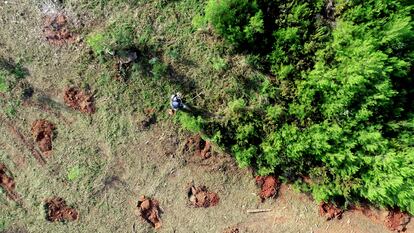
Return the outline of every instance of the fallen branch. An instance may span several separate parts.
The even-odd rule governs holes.
[[[273,210],[271,209],[256,209],[254,210],[247,210],[247,213],[256,213],[269,212]]]

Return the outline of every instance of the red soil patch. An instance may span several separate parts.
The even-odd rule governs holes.
[[[197,169],[203,169],[204,172],[216,171],[225,172],[230,170],[234,171],[238,170],[238,166],[234,158],[227,154],[223,153],[219,153],[213,150],[213,145],[208,141],[203,140],[199,134],[192,136],[187,138],[183,147],[182,148],[182,154],[193,154],[185,158],[185,162],[188,162],[197,166]]]
[[[58,14],[58,15],[44,17],[44,23],[43,32],[46,39],[49,43],[56,45],[62,45],[66,43],[71,43],[75,41],[77,36],[73,36],[75,35],[69,31],[67,18],[66,16],[62,14]]]
[[[220,199],[217,193],[211,192],[209,192],[205,186],[203,186],[195,187],[194,185],[189,188],[188,193],[189,200],[192,205],[198,208],[198,207],[202,207],[207,208],[207,207],[216,206],[219,202]]]
[[[46,155],[50,155],[52,151],[52,141],[54,134],[55,127],[51,122],[41,119],[37,120],[32,123],[32,127],[31,129],[32,135],[38,146],[41,152],[42,152]]]
[[[138,201],[137,207],[138,209],[138,215],[140,216],[149,223],[156,229],[159,229],[162,225],[160,218],[160,213],[161,215],[162,211],[159,206],[159,202],[157,200],[148,198],[144,196],[141,196]]]
[[[256,183],[261,189],[259,195],[262,201],[262,203],[265,199],[276,196],[280,187],[280,182],[277,177],[273,176],[267,176],[263,177],[259,176],[256,176]]]
[[[240,230],[237,228],[227,228],[227,229],[222,232],[224,233],[240,233]]]
[[[64,101],[67,106],[73,109],[80,111],[84,113],[92,114],[95,113],[96,108],[95,110],[94,100],[93,96],[89,93],[80,90],[79,88],[75,87],[70,87],[65,90],[64,97]]]
[[[403,232],[406,230],[406,226],[407,226],[411,219],[411,217],[409,214],[402,212],[399,210],[391,210],[386,218],[385,223],[385,224],[390,230],[399,232]]]
[[[192,148],[195,150],[195,156],[200,157],[204,159],[210,158],[212,154],[211,151],[211,143],[202,139],[200,135],[197,134],[187,139],[186,146],[185,146],[187,150],[191,150],[189,149]]]
[[[12,177],[7,173],[9,173],[8,170],[4,164],[0,163],[0,187],[2,187],[5,191],[8,197],[13,200],[16,201],[17,201],[19,197],[18,196],[15,192],[14,190],[15,188],[15,183]]]
[[[54,222],[58,221],[62,222],[67,221],[73,221],[78,219],[78,212],[73,208],[68,207],[63,199],[58,197],[54,197],[52,198],[47,200],[45,204],[46,214],[46,219],[49,221]]]
[[[335,218],[340,219],[342,218],[343,210],[337,207],[333,204],[329,203],[321,202],[319,206],[319,212],[320,216],[325,216],[327,220],[330,220]]]

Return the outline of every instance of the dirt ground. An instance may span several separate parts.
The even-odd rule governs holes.
[[[197,153],[186,149],[188,139],[191,135],[181,130],[165,112],[150,113],[158,116],[143,128],[143,122],[148,116],[144,106],[131,107],[129,101],[139,94],[133,93],[131,98],[122,83],[102,74],[100,63],[84,64],[84,57],[88,50],[82,40],[73,41],[73,35],[80,35],[91,26],[99,27],[99,21],[110,17],[104,13],[100,19],[91,19],[89,14],[79,6],[87,1],[67,1],[66,17],[60,19],[58,27],[64,42],[55,43],[45,36],[45,19],[61,10],[53,1],[35,1],[23,0],[18,2],[0,0],[0,58],[11,57],[22,62],[28,71],[27,81],[35,91],[27,104],[20,107],[12,120],[0,121],[0,161],[13,175],[13,188],[25,204],[21,207],[8,197],[4,191],[0,191],[0,232],[60,233],[67,232],[137,232],[142,233],[155,232],[154,226],[135,214],[138,199],[143,195],[156,201],[163,213],[159,215],[162,225],[156,232],[210,233],[215,232],[266,232],[375,233],[390,232],[383,223],[371,219],[358,211],[345,212],[340,220],[336,219],[329,221],[319,215],[319,205],[304,194],[297,193],[288,185],[281,185],[275,197],[261,201],[260,190],[250,169],[239,169],[231,157],[215,150],[211,154],[212,145],[204,143]],[[53,156],[48,157],[46,164],[41,164],[32,156],[33,148],[26,145],[36,145],[31,132],[32,121],[43,119],[52,122],[57,132],[53,136]],[[85,105],[78,107],[68,107],[62,94],[67,87],[80,86],[86,83],[92,85],[92,90],[96,90],[93,108],[88,98]],[[195,208],[189,203],[188,188],[191,184],[202,185],[218,195],[219,201],[208,208]],[[59,197],[58,206],[67,205],[74,210],[68,215],[77,221],[60,222],[60,216],[56,222],[47,221],[45,202],[51,197]],[[188,69],[188,73],[202,80],[205,76],[203,68],[183,66],[176,69]],[[70,22],[71,28],[79,26],[79,20],[84,25],[80,31],[69,33],[65,23]],[[247,210],[271,209],[262,213],[247,213]],[[405,232],[414,233],[414,224],[410,222]],[[19,135],[14,137],[13,128],[19,129]],[[272,188],[269,196],[276,194],[276,190]],[[93,109],[94,114],[86,114],[88,109]],[[0,112],[1,119],[6,117],[4,113]],[[137,18],[142,10],[137,9]]]

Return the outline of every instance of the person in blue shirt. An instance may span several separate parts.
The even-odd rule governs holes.
[[[171,108],[175,111],[180,110],[185,108],[185,104],[184,106],[182,99],[181,98],[181,93],[177,93],[173,95],[172,95],[170,100],[170,104]]]

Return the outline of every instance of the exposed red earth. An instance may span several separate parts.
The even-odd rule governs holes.
[[[44,155],[49,156],[51,153],[53,148],[52,146],[52,142],[54,135],[55,128],[54,124],[48,121],[43,119],[33,121],[31,129],[32,135],[40,150]]]
[[[43,33],[46,40],[47,41],[51,44],[56,45],[60,45],[58,46],[68,43],[72,43],[76,41],[76,36],[69,30],[68,21],[67,17],[64,14],[60,13],[60,14],[49,16],[49,15],[44,17],[44,22]]]
[[[203,207],[205,208],[215,206],[218,204],[220,199],[217,193],[208,191],[207,187],[203,186],[195,187],[196,186],[191,186],[188,191],[188,197],[191,204],[195,207]]]
[[[46,218],[48,221],[55,222],[74,221],[78,219],[79,215],[77,211],[73,208],[68,207],[66,203],[62,198],[58,197],[54,197],[47,200],[46,200],[45,204],[46,214]]]
[[[155,229],[159,229],[162,225],[160,217],[160,215],[162,212],[159,206],[159,202],[157,200],[148,198],[149,197],[141,196],[138,201],[137,207],[138,209],[138,215],[140,216],[146,221],[152,225]]]
[[[75,110],[77,110],[81,112],[91,114],[95,113],[96,110],[93,96],[89,93],[85,91],[83,91],[76,87],[70,87],[65,89],[64,96],[64,101],[67,106]]]
[[[7,196],[14,201],[19,202],[19,196],[15,191],[15,189],[16,185],[14,180],[8,170],[4,164],[0,163],[0,187],[5,191]]]
[[[192,150],[196,151],[194,153],[195,156],[200,157],[204,159],[210,158],[212,154],[211,151],[211,143],[202,139],[200,135],[198,134],[188,138],[186,144],[186,149],[188,150]]]
[[[334,219],[334,218],[341,219],[344,211],[341,209],[335,206],[334,204],[330,203],[321,202],[319,206],[319,212],[320,216],[325,216],[328,221]]]
[[[406,213],[399,210],[391,210],[386,218],[385,223],[385,224],[390,230],[400,232],[404,232],[406,229],[406,227],[410,221],[411,220],[411,216]]]
[[[277,177],[273,176],[267,176],[261,177],[263,176],[257,176],[256,179],[256,183],[261,189],[259,195],[262,201],[263,201],[268,198],[270,198],[276,196],[280,187],[280,182]]]

